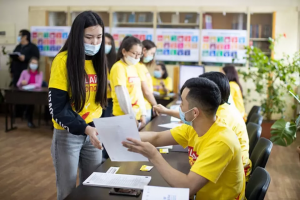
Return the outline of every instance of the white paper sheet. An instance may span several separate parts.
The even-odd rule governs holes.
[[[142,189],[147,185],[148,185],[152,177],[148,176],[129,175],[119,174],[113,174],[107,173],[93,172],[83,183],[83,185],[91,186],[108,187],[119,188],[138,189]]]
[[[170,146],[166,146],[156,147],[158,149],[173,149],[173,145],[168,145]]]
[[[160,200],[158,199],[165,200],[189,200],[189,188],[175,188],[165,187],[149,186],[145,186],[143,192],[142,200]]]
[[[181,120],[177,118],[173,117],[171,117],[171,122],[180,122]]]
[[[184,125],[181,123],[174,123],[176,122],[172,123],[162,124],[158,125],[159,126],[165,128],[171,129],[176,127],[179,126]]]
[[[128,138],[132,138],[141,141],[134,116],[128,115],[124,115],[122,116],[111,117],[105,118],[98,118],[93,120],[99,135],[99,140],[103,143],[108,154],[112,162],[113,161],[123,162],[138,161],[148,161],[148,159],[142,155],[137,153],[127,151],[127,148],[123,147],[122,142]]]

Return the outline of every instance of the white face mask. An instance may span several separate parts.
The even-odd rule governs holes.
[[[136,59],[130,56],[127,56],[124,58],[126,63],[131,66],[132,65],[136,65],[140,60],[140,58]]]
[[[89,56],[93,56],[98,53],[99,49],[100,51],[101,43],[97,45],[93,45],[84,43],[85,53],[85,54]]]
[[[36,64],[30,63],[29,66],[32,71],[36,71],[38,67],[38,65]]]
[[[106,44],[105,47],[105,54],[109,54],[111,50],[112,46],[113,45],[110,45]]]

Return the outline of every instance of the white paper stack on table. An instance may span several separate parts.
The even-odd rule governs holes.
[[[141,189],[141,190],[147,185],[148,185],[151,180],[151,177],[149,176],[128,175],[122,174],[115,174],[107,173],[93,172],[83,183],[83,185],[92,186],[107,187],[112,188],[116,188],[137,189]]]
[[[189,188],[175,188],[165,187],[149,186],[145,186],[143,192],[142,200],[189,200]]]
[[[169,123],[163,124],[158,125],[158,126],[169,129],[175,128],[175,127],[183,125],[183,123],[173,122]]]
[[[99,135],[99,140],[103,143],[108,154],[112,162],[113,161],[119,162],[142,161],[149,161],[147,158],[140,154],[128,151],[127,148],[123,147],[122,142],[127,140],[127,138],[132,138],[141,141],[138,130],[136,125],[136,121],[134,117],[130,115],[119,116],[106,118],[98,118],[93,120]]]

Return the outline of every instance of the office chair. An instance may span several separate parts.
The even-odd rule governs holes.
[[[253,106],[250,111],[247,117],[247,119],[246,123],[247,125],[252,115],[256,113],[257,114],[259,114],[261,110],[261,107],[259,106]]]
[[[253,115],[252,113],[251,119],[250,117],[248,124],[250,122],[260,125],[262,124],[263,118],[260,114],[254,113]]]
[[[249,140],[249,156],[251,156],[253,150],[259,139],[260,138],[262,129],[261,126],[252,122],[249,122],[247,125],[247,129]]]
[[[263,168],[259,167],[258,166],[252,174],[247,184],[245,192],[245,197],[246,195],[247,200],[263,200],[268,189],[271,179],[269,173]]]
[[[257,167],[260,167],[265,168],[266,165],[273,145],[271,141],[265,138],[260,138],[254,148],[250,157],[250,159],[252,162],[252,170],[251,174],[254,172]]]

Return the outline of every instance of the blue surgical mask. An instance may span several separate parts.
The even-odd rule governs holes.
[[[155,69],[154,73],[154,77],[159,79],[160,77],[161,79],[162,75],[161,71],[156,71]]]
[[[32,71],[36,71],[38,67],[38,64],[36,64],[30,63],[29,66]]]
[[[144,63],[148,63],[153,60],[154,56],[152,55],[144,57],[143,56],[143,61]]]
[[[105,54],[109,54],[111,50],[112,46],[111,45],[107,45],[106,43],[105,48]]]
[[[21,41],[21,36],[18,36],[17,38],[17,42],[20,43]]]
[[[193,108],[185,112],[184,113],[181,109],[181,107],[179,107],[179,112],[181,121],[185,123],[184,124],[192,126],[192,123],[196,117],[191,121],[186,121],[185,116],[185,114],[191,111],[192,109],[193,111]]]
[[[99,50],[101,46],[101,43],[97,45],[93,45],[84,43],[85,53],[85,54],[89,56],[93,56],[98,53]]]

